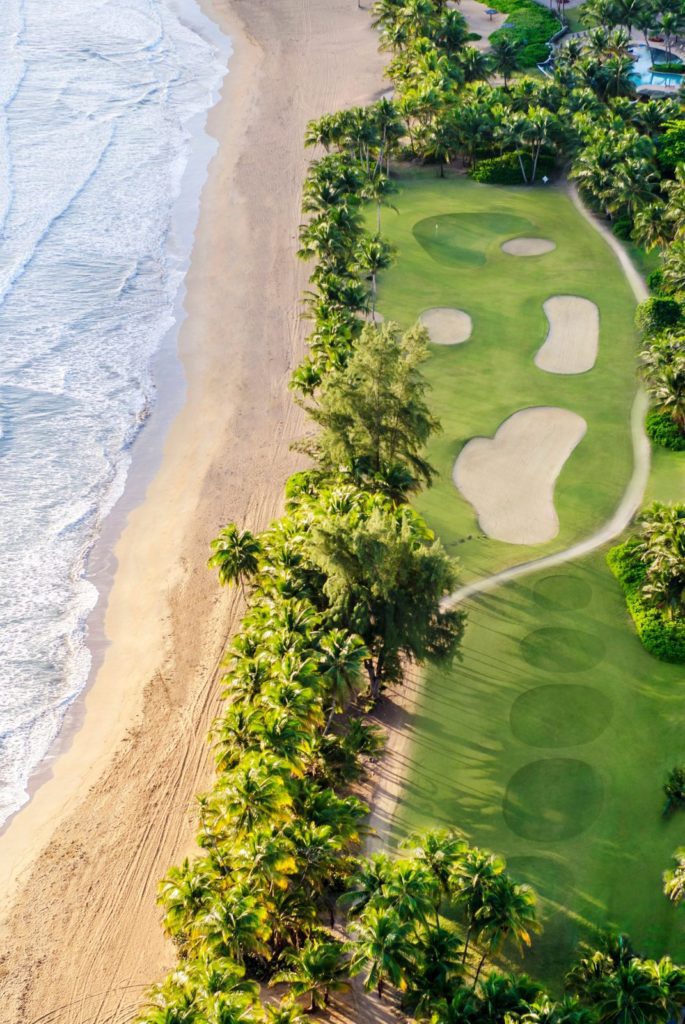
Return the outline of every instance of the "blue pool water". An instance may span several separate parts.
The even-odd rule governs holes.
[[[683,82],[683,75],[677,74],[666,74],[654,73],[651,69],[653,64],[679,59],[673,55],[669,56],[665,50],[652,47],[651,49],[644,44],[637,44],[631,47],[631,52],[634,57],[634,70],[631,76],[635,84],[662,87],[678,88]]]

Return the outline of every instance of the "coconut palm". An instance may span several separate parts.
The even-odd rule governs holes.
[[[377,284],[377,276],[379,272],[390,267],[394,260],[394,248],[378,236],[370,236],[366,235],[360,241],[354,255],[355,262],[361,272],[371,276],[372,286],[372,296],[371,311],[375,322],[376,316]]]
[[[318,667],[331,699],[330,709],[325,731],[329,729],[332,718],[336,710],[342,710],[350,696],[358,688],[364,663],[368,655],[368,650],[360,637],[345,630],[333,629],[321,636],[317,644],[320,657]]]
[[[284,954],[284,959],[288,965],[288,969],[278,972],[272,979],[272,984],[287,982],[290,986],[292,995],[297,998],[304,997],[308,998],[310,1011],[325,1008],[329,1004],[331,992],[348,990],[349,986],[347,979],[347,966],[342,945],[338,942],[311,939],[299,950],[293,950]]]
[[[164,929],[169,936],[188,940],[195,922],[205,911],[211,899],[216,876],[209,862],[205,859],[190,860],[186,857],[180,866],[170,868],[159,886],[157,900],[165,909],[163,923]]]
[[[474,987],[477,982],[487,957],[496,953],[507,939],[511,938],[520,950],[531,945],[533,932],[539,931],[540,927],[536,913],[536,897],[534,891],[528,886],[512,882],[506,874],[502,873],[497,878],[487,895],[485,903],[476,913],[475,917],[479,935],[479,941],[484,942],[485,947],[478,964],[474,981]]]
[[[393,866],[391,860],[386,854],[378,853],[361,862],[358,869],[352,877],[349,883],[347,892],[341,897],[341,904],[348,908],[350,916],[358,916],[364,913],[370,905],[378,906],[392,873]]]
[[[426,865],[438,883],[443,894],[446,895],[449,889],[450,877],[457,863],[468,852],[468,844],[460,831],[455,829],[446,829],[442,830],[431,830],[412,834],[403,844],[404,848],[411,851],[414,856]]]
[[[269,952],[268,943],[270,932],[266,907],[250,886],[236,886],[215,896],[209,903],[207,911],[198,922],[197,933],[197,943],[204,946],[210,955],[231,958],[242,966],[246,953],[267,956]]]
[[[505,861],[487,851],[476,848],[470,848],[457,860],[450,874],[449,887],[456,905],[463,909],[467,925],[462,962],[466,963],[471,938],[479,933],[482,919],[482,909],[487,906],[490,896],[505,868]]]
[[[429,1016],[434,1003],[439,1000],[448,1000],[461,980],[464,970],[461,961],[461,942],[453,931],[440,927],[430,929],[419,936],[418,943],[416,968],[411,972],[407,1001],[414,1015],[419,1019]]]
[[[491,64],[493,71],[503,76],[505,90],[509,89],[509,80],[514,72],[521,69],[521,56],[522,46],[518,41],[502,35],[492,43],[490,54]]]
[[[375,990],[381,1000],[387,983],[403,991],[407,988],[407,981],[415,961],[415,950],[412,938],[412,925],[401,922],[396,913],[371,905],[366,908],[355,928],[355,938],[349,945],[352,955],[350,966],[350,974],[365,973],[364,986],[367,990]]]
[[[231,523],[222,529],[218,537],[211,542],[211,547],[214,553],[208,560],[208,568],[217,568],[220,585],[238,584],[245,596],[244,584],[246,580],[254,576],[258,568],[261,549],[260,541],[248,530],[240,530],[235,524]]]
[[[664,884],[664,894],[675,904],[679,904],[685,896],[685,847],[680,847],[674,852],[673,857],[675,864],[673,868],[665,871],[663,876]]]
[[[216,834],[227,834],[235,836],[247,835],[266,823],[284,823],[291,815],[292,798],[283,777],[282,763],[273,758],[248,754],[230,771],[224,774],[209,799],[208,814],[213,820],[213,829]]]

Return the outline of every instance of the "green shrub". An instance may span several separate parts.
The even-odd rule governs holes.
[[[511,185],[524,184],[522,173],[517,153],[507,153],[502,156],[484,159],[469,171],[470,178],[480,183]],[[545,175],[550,176],[555,170],[555,159],[550,155],[542,154],[538,162],[536,182]],[[524,157],[524,166],[529,177],[532,170],[532,159],[527,153]]]
[[[685,120],[677,119],[666,123],[666,130],[659,138],[657,142],[657,161],[662,172],[672,174],[677,166],[685,160]]]
[[[675,451],[685,451],[685,436],[668,412],[653,410],[648,413],[645,423],[646,433],[654,444]]]
[[[522,44],[521,59],[523,67],[532,67],[546,60],[549,55],[549,41],[560,29],[560,23],[552,13],[532,0],[488,0],[489,6],[509,15],[506,25],[496,31],[491,37],[491,41],[495,42],[506,34],[507,38]]]
[[[668,297],[652,296],[637,307],[635,318],[635,324],[642,333],[649,336],[660,333],[679,324],[682,317],[682,308],[676,300]]]
[[[682,74],[685,70],[682,62],[676,60],[674,61],[658,62],[653,64],[651,70],[654,73],[669,74]]]
[[[655,269],[647,276],[647,285],[651,292],[655,294],[661,294],[663,285],[663,271],[660,269]]]
[[[636,553],[637,540],[631,539],[625,543],[611,548],[607,556],[607,564],[623,589],[628,610],[633,620],[639,638],[646,650],[652,655],[660,660],[675,663],[685,663],[685,620],[680,619],[669,620],[661,610],[648,603],[643,596],[642,589],[645,579],[645,568]]]
[[[632,219],[628,216],[624,216],[615,220],[612,225],[612,229],[615,236],[621,240],[628,241],[631,237],[633,226]]]

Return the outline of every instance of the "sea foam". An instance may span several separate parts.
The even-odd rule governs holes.
[[[228,45],[189,0],[3,0],[0,14],[0,825],[27,799],[27,780],[57,735],[65,712],[87,681],[91,657],[84,641],[86,620],[97,600],[96,588],[84,577],[86,558],[104,519],[121,493],[130,459],[130,447],[155,396],[150,362],[175,320],[176,299],[189,255],[190,238],[172,230],[174,206],[182,189],[201,189],[201,179],[184,173],[205,113],[216,100],[229,53]]]

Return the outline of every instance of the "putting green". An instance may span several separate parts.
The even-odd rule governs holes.
[[[513,876],[533,885],[540,895],[544,929],[523,961],[523,968],[555,987],[567,970],[577,942],[610,925],[630,933],[643,953],[685,958],[682,918],[661,894],[661,874],[682,839],[682,818],[662,819],[662,782],[669,768],[682,760],[685,713],[682,668],[654,661],[636,639],[620,590],[605,564],[603,551],[581,561],[532,575],[470,600],[462,660],[448,668],[428,667],[412,726],[410,769],[391,829],[392,843],[425,825],[457,825],[477,844],[506,855]],[[381,278],[380,304],[385,316],[409,327],[424,309],[447,306],[465,310],[473,319],[473,335],[467,346],[433,347],[425,370],[433,388],[430,405],[444,427],[428,452],[441,477],[416,503],[451,552],[461,558],[464,581],[565,548],[592,533],[614,513],[633,469],[628,420],[635,386],[634,300],[612,251],[558,189],[496,188],[417,174],[402,180],[397,214],[384,215],[384,232],[399,250],[398,264]],[[454,460],[471,436],[493,437],[501,423],[520,408],[558,406],[583,415],[589,429],[561,472],[554,495],[561,531],[553,542],[529,548],[489,540],[481,535],[473,511],[451,483]],[[534,357],[548,332],[543,303],[561,292],[588,298],[600,309],[600,348],[596,366],[582,377],[547,375],[534,366]],[[657,455],[647,497],[666,500],[681,496],[685,487],[685,453]],[[503,233],[553,239],[556,250],[532,259],[515,259],[500,251]],[[506,214],[529,222],[507,233],[498,218]],[[455,238],[440,230],[451,223]]]
[[[436,484],[416,501],[451,552],[462,560],[464,581],[563,548],[588,535],[614,512],[632,472],[632,448],[629,432],[630,407],[634,396],[636,340],[633,325],[634,299],[618,263],[604,241],[581,216],[563,191],[552,187],[531,189],[484,186],[465,179],[440,180],[431,173],[415,172],[400,178],[400,192],[394,202],[398,212],[383,212],[382,232],[398,250],[397,264],[379,277],[378,303],[383,316],[409,328],[425,310],[446,307],[461,309],[472,318],[473,330],[467,346],[434,346],[424,372],[432,386],[431,407],[444,429],[429,445],[428,458],[440,473]],[[473,509],[451,481],[456,458],[471,437],[493,438],[501,424],[520,409],[558,406],[584,417],[588,431],[562,469],[555,490],[555,506],[560,522],[559,535],[547,543],[531,546],[504,543],[483,537]],[[596,367],[583,376],[553,375],[538,369],[533,361],[548,335],[549,324],[543,308],[545,301],[563,292],[595,302],[600,312],[600,344]],[[555,250],[534,258],[515,258],[501,251],[503,241],[517,235],[546,238],[556,243]]]

